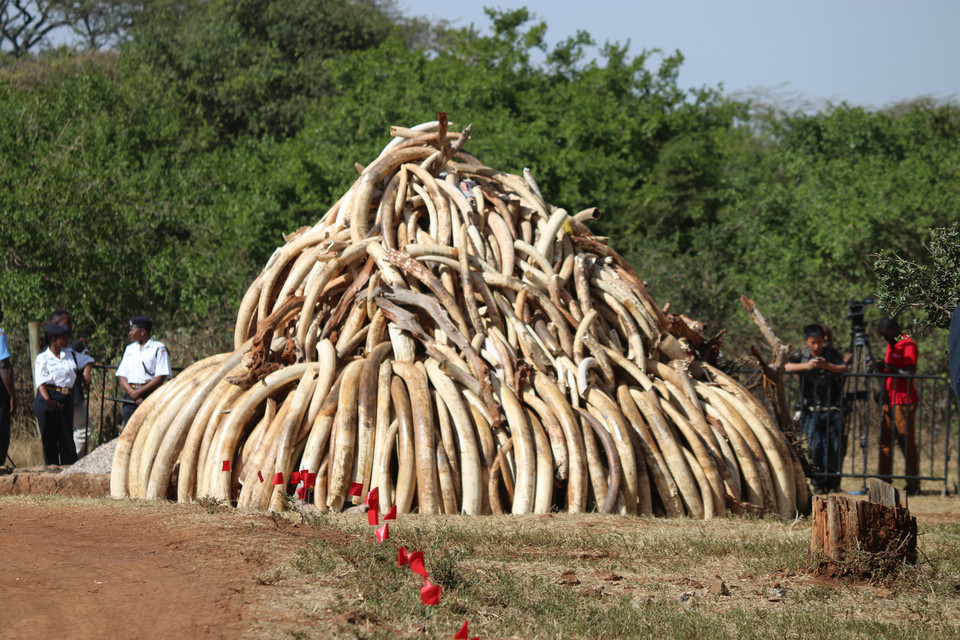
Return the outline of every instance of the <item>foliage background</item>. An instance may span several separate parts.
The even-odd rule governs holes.
[[[682,88],[676,83],[683,55],[606,44],[595,59],[586,56],[592,38],[580,31],[551,49],[543,43],[547,25],[532,21],[526,11],[490,12],[492,36],[402,15],[389,0],[225,0],[129,3],[106,1],[62,4],[64,21],[83,36],[82,10],[106,15],[98,38],[82,37],[77,48],[14,50],[8,42],[0,59],[0,295],[7,317],[3,327],[16,337],[55,308],[73,309],[79,334],[92,337],[95,353],[107,362],[124,343],[123,319],[138,312],[153,315],[162,334],[214,333],[227,337],[240,296],[286,233],[317,220],[357,176],[353,164],[369,162],[388,140],[388,127],[432,120],[443,109],[457,126],[475,125],[468,150],[502,171],[532,170],[548,201],[572,211],[597,205],[604,214],[594,227],[634,264],[660,302],[727,333],[728,356],[737,356],[756,336],[737,300],[742,292],[755,300],[785,341],[799,342],[799,327],[815,319],[827,323],[845,344],[847,300],[879,294],[887,312],[904,309],[929,326],[941,326],[956,302],[956,221],[960,203],[960,107],[921,98],[876,112],[844,104],[795,113],[725,96],[718,87]],[[933,330],[923,335],[923,371],[942,370],[944,338]],[[204,354],[175,354],[182,365]],[[871,323],[883,312],[869,309]]]

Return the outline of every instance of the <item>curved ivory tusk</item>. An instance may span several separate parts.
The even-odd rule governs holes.
[[[354,455],[357,445],[358,400],[360,377],[363,367],[363,360],[353,361],[345,370],[339,391],[337,411],[334,425],[335,439],[331,441],[331,455],[329,482],[327,489],[327,504],[335,513],[340,511],[347,496],[354,460]],[[355,497],[355,503],[363,497]]]
[[[391,385],[391,395],[398,422],[399,441],[398,446],[398,465],[396,492],[396,504],[400,514],[410,513],[416,492],[417,470],[414,440],[414,430],[410,399],[405,383],[399,376],[394,374]]]
[[[578,391],[581,396],[585,395],[588,385],[587,374],[591,367],[600,367],[598,362],[594,357],[581,358],[577,370],[577,378]]]
[[[507,420],[514,445],[517,469],[515,491],[511,513],[517,515],[531,513],[534,509],[536,477],[536,452],[532,431],[523,408],[514,392],[505,386],[500,387],[500,398]]]

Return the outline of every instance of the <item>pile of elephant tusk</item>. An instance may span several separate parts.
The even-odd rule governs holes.
[[[655,303],[632,268],[585,225],[595,214],[594,208],[572,215],[546,202],[529,171],[513,176],[488,167],[462,149],[471,131],[449,132],[442,113],[439,121],[410,128],[391,127],[392,140],[320,222],[288,236],[247,291],[238,311],[234,351],[196,362],[145,400],[123,431],[112,466],[111,494],[157,500],[174,494],[181,503],[207,496],[247,509],[285,509],[291,473],[317,479],[302,496],[318,508],[337,511],[362,502],[367,490],[379,487],[380,509],[431,514],[547,513],[552,510],[708,518],[743,509],[790,518],[810,500],[797,458],[760,403],[733,379],[696,356],[682,332],[668,330],[668,315]],[[362,496],[347,495],[355,484],[363,485]]]

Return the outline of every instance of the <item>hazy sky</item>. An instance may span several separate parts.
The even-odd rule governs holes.
[[[686,56],[679,78],[682,88],[723,85],[727,93],[775,88],[774,94],[784,99],[798,98],[818,106],[827,101],[882,107],[901,100],[924,96],[960,100],[960,0],[805,0],[801,2],[742,0],[725,2],[705,0],[586,0],[506,0],[483,2],[438,2],[434,0],[398,0],[399,6],[406,14],[448,19],[457,27],[473,24],[486,33],[490,22],[483,12],[484,5],[508,10],[525,6],[548,24],[547,38],[552,44],[584,28],[598,42],[630,42],[630,52],[658,48],[670,53],[678,49]]]

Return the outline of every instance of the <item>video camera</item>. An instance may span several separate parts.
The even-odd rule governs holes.
[[[847,301],[848,311],[846,318],[852,322],[851,333],[854,336],[865,335],[866,331],[865,320],[865,311],[867,306],[871,306],[875,304],[875,300],[871,296],[860,300],[851,300]]]

